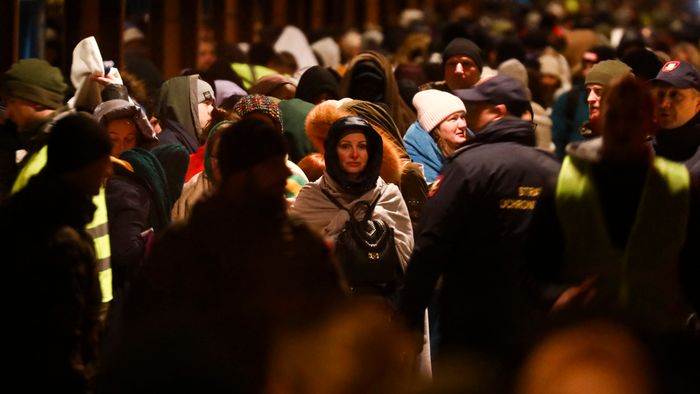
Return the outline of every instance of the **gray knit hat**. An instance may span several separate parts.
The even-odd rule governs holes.
[[[38,59],[24,59],[12,65],[10,69],[6,71],[0,88],[0,95],[7,97],[11,97],[23,99],[34,103],[39,104],[51,109],[55,109],[63,105],[64,96],[68,86],[65,82],[60,70],[56,67],[51,66],[48,62]]]

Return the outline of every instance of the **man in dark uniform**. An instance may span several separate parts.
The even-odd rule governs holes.
[[[455,91],[472,109],[468,125],[476,134],[469,144],[449,158],[425,207],[420,232],[405,276],[405,285],[400,294],[400,311],[412,328],[420,330],[424,310],[430,300],[438,278],[442,274],[443,282],[439,303],[441,335],[442,339],[434,365],[435,380],[443,378],[445,361],[455,356],[462,360],[475,358],[500,371],[496,380],[501,384],[507,384],[539,312],[535,302],[530,300],[520,263],[523,244],[534,208],[542,195],[553,192],[559,165],[551,156],[535,148],[535,134],[532,124],[513,115],[530,105],[522,84],[511,78],[497,75],[472,89]]]

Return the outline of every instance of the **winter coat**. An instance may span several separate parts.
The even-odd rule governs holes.
[[[353,88],[356,76],[356,69],[359,64],[367,63],[372,65],[382,76],[382,82],[383,86],[380,101],[368,100],[378,104],[382,103],[388,107],[388,111],[394,121],[398,127],[399,132],[403,136],[408,128],[416,119],[416,115],[404,101],[400,95],[398,86],[390,62],[382,55],[376,52],[370,51],[366,51],[359,54],[352,59],[345,74],[341,80],[340,89],[341,97],[351,97],[354,99],[367,99],[356,95]]]
[[[12,340],[7,343],[5,353],[12,361],[6,368],[8,379],[16,381],[24,390],[35,392],[55,390],[76,393],[87,392],[96,371],[100,329],[99,316],[101,296],[97,265],[91,238],[84,230],[96,210],[89,197],[54,174],[43,171],[31,179],[25,188],[15,194],[0,207],[0,225],[3,236],[0,240],[0,248],[3,252],[4,274],[8,279],[3,287],[4,317],[13,323],[6,326],[6,332]]]
[[[551,120],[552,122],[552,141],[556,147],[556,157],[563,158],[565,154],[565,146],[571,142],[582,141],[584,138],[579,131],[582,124],[587,121],[589,116],[585,88],[583,85],[576,85],[569,91],[564,93],[556,99],[552,108]]]
[[[292,162],[297,163],[303,158],[309,154],[316,151],[310,142],[305,132],[304,127],[307,115],[315,105],[297,98],[288,100],[282,100],[278,103],[283,127],[283,134],[288,144],[289,154],[289,158]]]
[[[423,212],[420,231],[408,266],[400,299],[400,310],[412,328],[420,329],[424,310],[429,303],[438,278],[442,275],[443,279],[439,304],[441,341],[440,354],[463,351],[483,351],[494,357],[510,359],[519,355],[539,312],[527,294],[520,262],[523,244],[537,199],[544,193],[553,193],[559,166],[551,156],[535,148],[535,135],[530,123],[510,117],[493,121],[481,129],[471,142],[446,160],[442,174],[434,184]]]
[[[410,157],[415,163],[419,163],[423,165],[423,171],[427,182],[432,183],[437,178],[441,171],[444,159],[443,154],[439,147],[431,135],[421,127],[418,122],[414,122],[409,128],[404,138],[404,143]]]
[[[661,129],[656,132],[653,146],[657,155],[675,161],[684,162],[690,159],[696,152],[700,145],[700,111],[696,115],[683,125],[675,129]]]
[[[120,160],[114,160],[114,175],[107,180],[106,193],[114,275],[114,282],[119,290],[123,288],[133,272],[140,264],[145,255],[146,242],[145,233],[152,228],[156,234],[165,229],[171,223],[172,197],[179,197],[179,190],[172,190],[171,183],[182,182],[186,165],[171,165],[170,175],[164,168],[164,163],[152,152],[139,148],[134,148],[123,153]],[[186,154],[182,148],[175,148],[182,159],[186,159]],[[153,151],[158,154],[160,149],[172,149],[163,147]],[[172,166],[178,174],[173,176]]]
[[[161,86],[159,101],[156,110],[156,116],[159,120],[162,132],[158,135],[160,145],[175,144],[183,145],[190,153],[195,153],[199,146],[199,140],[202,130],[199,122],[197,92],[197,83],[198,75],[174,77]]]

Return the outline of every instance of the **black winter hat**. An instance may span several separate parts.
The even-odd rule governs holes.
[[[315,104],[318,99],[322,97],[335,100],[340,99],[339,88],[339,82],[330,70],[320,66],[312,66],[302,74],[296,89],[296,97],[310,103]]]
[[[112,144],[108,133],[92,115],[78,112],[69,114],[59,119],[52,128],[48,138],[47,169],[56,173],[62,173],[78,169],[110,155]]]
[[[481,56],[481,49],[471,40],[464,38],[454,38],[445,48],[442,55],[443,63],[443,70],[450,57],[459,55],[466,56],[473,60],[479,70],[482,71],[483,63]]]
[[[250,168],[257,164],[273,157],[286,156],[287,148],[285,140],[281,133],[264,121],[256,118],[245,118],[225,130],[220,137],[217,156],[223,179],[230,175]]]

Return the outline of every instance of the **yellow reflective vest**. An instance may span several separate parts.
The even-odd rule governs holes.
[[[266,75],[272,74],[276,74],[276,71],[266,67],[259,65],[254,65],[243,63],[232,63],[231,66],[232,70],[240,77],[243,83],[243,88],[247,90],[260,78]]]
[[[102,301],[106,303],[113,299],[112,285],[111,252],[108,225],[108,218],[104,187],[101,187],[98,195],[93,197],[93,203],[97,207],[92,222],[87,225],[86,230],[93,238],[99,273],[99,278],[102,295]],[[29,157],[20,171],[13,185],[12,194],[23,188],[28,182],[30,178],[40,172],[46,163],[48,150],[46,145]]]
[[[556,194],[556,207],[564,238],[564,276],[570,280],[578,281],[593,275],[598,275],[596,299],[608,306],[615,304],[650,328],[663,330],[683,327],[691,310],[681,291],[677,268],[679,255],[685,241],[690,203],[690,177],[684,165],[656,157],[648,173],[637,210],[637,215],[624,250],[612,245],[593,178],[591,163],[567,156],[563,162],[558,180]]]

